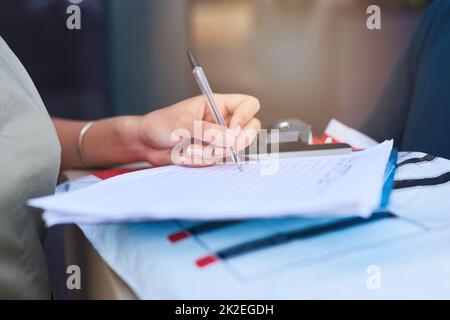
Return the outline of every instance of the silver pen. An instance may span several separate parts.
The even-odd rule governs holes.
[[[226,127],[227,125],[221,113],[220,112],[208,81],[204,73],[202,68],[193,54],[190,50],[186,51],[193,69],[193,74],[200,89],[202,93],[207,99],[209,103],[210,108],[218,124]],[[239,171],[243,172],[243,167],[240,161],[239,156],[235,151],[233,147],[229,147],[234,161],[237,164]]]

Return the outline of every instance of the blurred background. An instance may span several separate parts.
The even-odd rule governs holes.
[[[215,91],[226,93],[236,92],[254,95],[261,100],[262,107],[259,117],[266,125],[280,118],[297,117],[311,124],[315,135],[319,135],[332,117],[358,129],[373,109],[392,70],[404,50],[423,12],[431,1],[425,0],[131,0],[85,0],[81,2],[81,30],[68,30],[66,26],[68,0],[0,0],[0,32],[30,73],[51,115],[75,119],[92,119],[121,114],[142,114],[171,104],[179,100],[198,94],[185,53],[188,47],[195,51]],[[62,229],[51,229],[47,238],[47,252],[50,262],[50,272],[56,297],[62,299],[68,296],[64,281]],[[369,31],[366,26],[366,10],[369,4],[378,4],[382,10],[382,30]]]
[[[376,103],[384,84],[406,45],[424,9],[430,1],[424,0],[198,0],[84,0],[80,3],[82,16],[81,30],[71,31],[66,28],[68,0],[2,0],[0,4],[1,33],[29,71],[51,115],[79,119],[91,119],[120,114],[141,114],[170,104],[198,93],[185,54],[186,47],[192,48],[198,56],[216,92],[241,92],[257,96],[262,102],[261,119],[265,125],[282,117],[297,117],[311,124],[315,133],[320,134],[332,116],[354,127],[360,126]],[[366,9],[369,4],[378,4],[382,10],[382,30],[369,31],[366,27]]]

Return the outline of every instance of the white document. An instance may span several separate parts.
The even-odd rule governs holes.
[[[58,216],[66,222],[100,222],[172,219],[203,220],[277,217],[286,216],[351,215],[369,216],[379,205],[384,181],[384,173],[393,145],[392,141],[387,141],[367,150],[344,155],[337,155],[303,158],[271,160],[245,164],[244,172],[240,172],[235,165],[229,164],[198,169],[173,166],[144,170],[122,175],[73,192],[30,200],[28,204],[46,210],[54,220]],[[268,174],[267,166],[279,169],[273,174]]]

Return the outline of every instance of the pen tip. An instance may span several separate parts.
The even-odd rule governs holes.
[[[187,55],[191,64],[191,66],[193,69],[198,66],[199,66],[199,64],[196,58],[190,49],[188,50],[187,51]]]

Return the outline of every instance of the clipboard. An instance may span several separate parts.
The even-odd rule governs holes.
[[[259,135],[245,151],[245,160],[257,160],[261,158],[269,158],[273,152],[279,153],[279,158],[289,158],[319,156],[346,154],[351,153],[352,149],[350,145],[343,143],[315,144],[311,144],[312,140],[312,131],[310,125],[296,118],[281,119],[268,126],[266,135]],[[273,130],[277,131],[276,139],[272,135]]]

